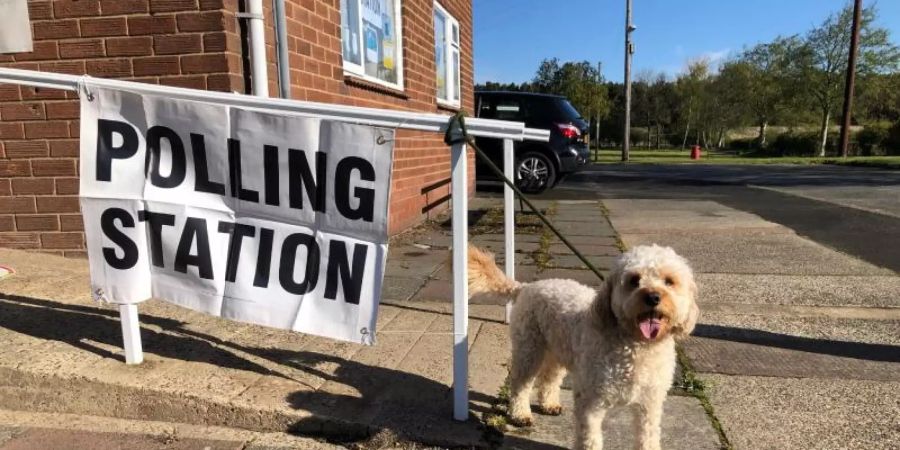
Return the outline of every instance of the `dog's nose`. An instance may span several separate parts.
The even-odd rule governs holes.
[[[654,292],[649,292],[645,297],[645,303],[649,306],[655,307],[656,306],[660,303],[660,296],[658,293]]]

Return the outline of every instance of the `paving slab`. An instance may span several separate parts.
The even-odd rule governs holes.
[[[34,428],[26,431],[0,448],[4,450],[31,450],[54,449],[87,450],[118,450],[124,448],[138,450],[154,450],[162,448],[174,450],[184,450],[201,448],[212,450],[242,450],[244,443],[237,441],[225,441],[202,439],[176,439],[169,441],[163,439],[145,436],[116,433],[90,432],[75,430],[61,430]]]
[[[800,316],[769,314],[765,309],[754,314],[748,314],[732,311],[713,311],[701,309],[701,317],[700,324],[706,327],[695,331],[695,335],[702,336],[715,333],[733,335],[752,334],[773,335],[769,337],[787,339],[794,338],[829,341],[838,341],[889,346],[900,345],[900,321],[895,317],[891,320],[873,320],[838,318],[823,316]],[[899,347],[895,353],[900,351]]]
[[[84,415],[40,413],[21,411],[0,410],[0,430],[12,430],[14,435],[22,433],[26,430],[37,433],[49,431],[58,436],[70,433],[99,433],[97,443],[114,441],[117,445],[111,448],[120,449],[143,448],[158,449],[181,448],[199,449],[216,447],[211,445],[230,445],[234,443],[242,444],[244,450],[284,450],[293,449],[316,450],[339,450],[343,447],[308,438],[282,433],[262,433],[239,429],[150,421],[141,421]],[[62,445],[47,447],[33,447],[34,450],[83,448],[89,450],[102,447],[92,445],[91,441],[86,442],[87,447],[77,447],[66,444],[64,440]],[[2,444],[6,441],[0,438],[0,449],[6,449]],[[145,443],[149,443],[150,447],[141,447]],[[191,443],[186,448],[184,443]],[[5,432],[0,431],[0,436]]]
[[[389,276],[385,276],[383,280],[382,289],[382,299],[387,300],[407,301],[421,288],[424,283],[425,279],[420,277]]]
[[[704,410],[697,399],[691,397],[669,396],[664,405],[662,424],[662,448],[674,450],[716,450],[720,448],[718,436],[709,423]],[[530,428],[517,429],[507,434],[500,448],[514,450],[543,450],[571,448],[574,430],[573,399],[571,391],[563,390],[561,394],[561,402],[565,411],[559,416],[535,415],[535,425]],[[632,448],[634,444],[633,421],[632,414],[625,408],[616,408],[609,412],[604,423],[604,448],[618,449],[623,448]]]
[[[623,234],[622,239],[626,246],[631,247],[642,244],[658,244],[672,247],[680,254],[688,259],[696,272],[754,274],[811,275],[893,275],[892,271],[873,265],[792,234],[744,233],[736,235],[726,234],[681,235],[656,233],[652,234]]]
[[[593,245],[616,246],[618,245],[618,239],[614,236],[588,236],[566,235],[566,239],[576,247]],[[554,235],[551,235],[550,240],[551,245],[556,244],[562,244],[562,241]]]
[[[777,449],[810,449],[833,450],[855,449],[894,450],[900,440],[900,402],[897,395],[900,383],[862,380],[848,380],[805,378],[783,378],[703,374],[699,377],[706,382],[711,401],[730,441],[736,450]]]
[[[704,303],[715,303],[767,305],[779,304],[783,305],[840,306],[900,307],[900,277],[892,275],[832,276],[813,276],[770,274],[742,274],[698,273],[696,277],[700,289],[699,300]]]
[[[900,352],[884,346],[798,339],[772,339],[768,341],[751,336],[743,338],[716,338],[692,337],[683,347],[695,370],[705,373],[714,373],[730,375],[746,375],[776,377],[813,378],[844,380],[853,379],[900,382],[900,373],[897,369]]]
[[[610,210],[609,219],[620,234],[636,234],[670,232],[684,233],[699,232],[705,233],[714,232],[740,232],[750,230],[758,232],[787,233],[792,232],[783,226],[765,220],[756,215],[728,207],[712,201],[700,201],[660,199],[637,199],[633,200],[605,200],[604,202]]]
[[[579,221],[575,222],[563,221],[553,223],[556,227],[567,239],[571,236],[602,237],[615,237],[616,233],[605,221],[601,223],[594,221]]]
[[[597,245],[583,244],[581,245],[576,245],[576,249],[584,255],[593,256],[618,256],[622,251],[615,245]],[[559,255],[574,254],[569,247],[562,243],[550,244],[549,253],[553,255]]]
[[[4,426],[0,426],[0,447],[1,449],[3,444],[13,439],[22,432],[21,428],[16,427]]]
[[[486,249],[499,257],[505,254],[505,243],[501,241],[479,241],[477,245],[482,248]],[[540,249],[541,244],[537,242],[519,242],[514,245],[515,252],[521,254],[529,254]]]
[[[550,268],[565,269],[588,269],[582,260],[573,254],[565,254],[561,255],[552,255],[547,264]],[[608,269],[612,268],[618,256],[600,256],[584,255],[586,259],[598,269]]]
[[[505,235],[501,233],[486,233],[484,234],[478,234],[470,236],[469,242],[477,245],[481,242],[505,242]],[[535,234],[529,234],[518,232],[514,235],[517,243],[526,243],[524,242],[536,243],[540,242],[542,236]]]

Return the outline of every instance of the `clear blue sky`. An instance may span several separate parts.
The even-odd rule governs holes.
[[[475,81],[521,82],[530,80],[542,59],[555,56],[564,61],[602,61],[604,75],[608,80],[621,81],[623,77],[625,0],[474,0]],[[801,34],[818,24],[831,12],[839,10],[849,0],[633,0],[633,22],[639,28],[633,34],[636,50],[633,63],[635,74],[645,68],[677,75],[688,59],[705,55],[716,61],[755,43],[768,41],[779,35]],[[877,2],[879,26],[890,29],[893,42],[900,44],[900,0],[882,0]],[[864,0],[866,6],[876,2]]]

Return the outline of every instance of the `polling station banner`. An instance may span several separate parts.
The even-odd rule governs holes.
[[[393,130],[223,105],[161,97],[88,85],[81,104],[80,192],[94,297],[114,303],[137,303],[152,297],[225,318],[367,344],[372,343],[387,252],[387,217],[392,159]]]

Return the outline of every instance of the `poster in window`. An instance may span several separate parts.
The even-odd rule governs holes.
[[[441,99],[447,99],[448,95],[446,77],[446,38],[445,34],[446,26],[445,18],[440,14],[436,12],[434,16],[435,47],[437,88],[437,96]]]

